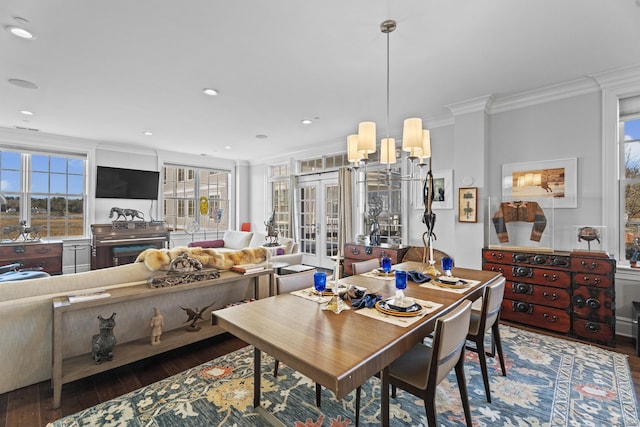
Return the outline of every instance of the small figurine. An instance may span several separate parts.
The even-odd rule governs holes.
[[[113,329],[115,326],[115,317],[116,313],[114,312],[110,317],[105,319],[100,314],[97,318],[99,319],[99,324],[100,334],[92,336],[92,359],[94,359],[96,364],[99,364],[105,359],[109,361],[113,359],[113,348],[116,343],[116,339],[113,333]]]
[[[215,302],[205,307],[200,310],[197,308],[194,310],[190,308],[185,308],[181,306],[179,307],[186,312],[189,318],[183,323],[191,322],[186,328],[187,331],[192,332],[199,331],[201,328],[197,324],[199,320],[204,320],[202,314],[209,308],[215,304]]]
[[[162,333],[162,329],[164,322],[164,318],[160,312],[158,307],[154,307],[154,314],[151,318],[150,322],[151,332],[151,345],[157,345],[161,343],[160,338]]]
[[[118,221],[122,216],[124,219],[124,221],[127,221],[127,217],[130,217],[130,221],[134,221],[137,218],[144,221],[144,215],[141,211],[133,209],[125,209],[117,207],[112,207],[109,214],[109,218],[113,218],[113,214],[117,214],[115,221]]]
[[[599,232],[596,228],[590,227],[581,227],[578,231],[578,242],[583,240],[587,242],[589,252],[591,250],[590,245],[591,245],[591,241],[595,240],[600,244],[600,236]]]

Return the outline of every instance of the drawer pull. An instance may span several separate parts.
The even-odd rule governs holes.
[[[354,247],[355,248],[351,248],[351,254],[356,255],[360,254],[360,250]]]
[[[373,248],[368,246],[369,247],[365,247],[365,252],[367,255],[371,255],[373,252]]]
[[[541,255],[535,255],[533,258],[534,263],[537,264],[545,264],[547,259],[545,256]]]
[[[501,260],[504,258],[504,254],[502,253],[497,253],[493,252],[492,251],[491,256],[496,259]]]
[[[553,265],[558,266],[564,267],[568,267],[569,266],[569,262],[567,259],[561,258],[554,258],[553,261]]]
[[[595,333],[599,332],[600,328],[599,324],[594,322],[586,322],[585,324],[585,328],[590,332]]]
[[[491,271],[503,273],[504,271],[502,267],[498,267],[492,266],[491,269]]]
[[[594,298],[590,298],[586,300],[586,302],[587,306],[592,309],[597,309],[601,306],[600,301]]]
[[[546,273],[544,273],[543,276],[547,281],[551,281],[554,282],[558,280],[558,276],[556,274],[550,275]]]
[[[14,252],[18,254],[24,253],[26,251],[25,246],[21,245],[14,247]]]
[[[598,266],[598,262],[596,261],[592,261],[590,264],[585,261],[581,261],[581,265],[585,268],[591,270],[593,270],[597,268]]]
[[[592,278],[589,276],[584,276],[583,279],[585,283],[590,284],[590,283],[592,280]],[[601,283],[601,279],[597,277],[596,276],[593,280],[592,284],[596,285]]]
[[[548,321],[553,323],[558,322],[559,318],[555,315],[550,316],[549,314],[545,313],[543,315],[544,319]]]
[[[522,294],[532,295],[533,293],[533,286],[529,284],[512,282],[512,291],[513,293]]]
[[[558,299],[559,297],[557,293],[554,293],[556,292],[550,294],[550,293],[545,291],[543,294],[543,295],[547,300],[554,301]]]
[[[583,296],[579,295],[574,295],[572,299],[573,299],[573,305],[578,308],[583,308],[585,305],[585,300]]]
[[[533,313],[533,306],[534,305],[523,302],[517,301],[512,301],[512,311],[516,312],[527,313]]]
[[[529,268],[525,267],[513,267],[512,272],[513,276],[518,277],[532,277],[533,275],[533,270]]]
[[[528,260],[528,256],[524,254],[515,254],[514,256],[514,260],[517,262],[527,262]]]

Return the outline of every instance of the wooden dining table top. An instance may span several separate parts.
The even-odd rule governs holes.
[[[460,268],[453,268],[453,276],[480,282],[461,294],[444,290],[424,288],[409,280],[404,292],[406,296],[442,304],[438,309],[409,326],[400,326],[359,314],[353,308],[337,314],[329,310],[322,310],[319,303],[290,294],[277,295],[246,304],[230,307],[212,312],[217,324],[232,334],[277,359],[334,392],[337,398],[341,399],[368,379],[380,371],[433,331],[436,318],[454,309],[464,299],[474,300],[481,296],[485,286],[500,277],[500,273]],[[384,298],[392,296],[396,293],[395,280],[387,280],[359,275],[340,279],[341,284],[366,287],[368,293],[376,292]],[[425,265],[416,261],[394,265],[394,269],[425,271]]]

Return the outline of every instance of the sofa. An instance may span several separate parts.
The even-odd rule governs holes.
[[[212,248],[220,252],[238,250],[246,248],[252,248],[263,247],[267,241],[266,234],[255,232],[250,232],[231,230],[226,230],[222,239],[189,242],[188,247]],[[278,240],[279,246],[269,247],[269,257],[268,261],[274,263],[283,263],[289,265],[293,265],[302,264],[302,253],[298,252],[298,244],[293,239],[281,237]]]
[[[93,292],[135,285],[146,285],[153,274],[142,262],[79,273],[0,283],[0,337],[2,341],[0,348],[0,394],[50,379],[52,372],[52,341],[53,297]],[[125,342],[151,335],[149,322],[156,306],[160,309],[165,319],[164,331],[183,327],[186,316],[180,306],[194,308],[213,303],[212,310],[253,297],[251,281],[247,277],[246,281],[223,283],[213,287],[171,294],[159,292],[142,301],[126,301],[73,311],[75,317],[68,316],[70,324],[65,324],[65,338],[63,344],[65,357],[81,355],[91,351],[91,337],[99,332],[97,316],[109,317],[113,312],[117,312],[114,332],[119,342]],[[113,355],[117,359],[117,343]],[[260,293],[264,295],[262,280]],[[206,314],[204,322],[209,320]]]

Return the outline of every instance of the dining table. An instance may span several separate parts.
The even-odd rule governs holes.
[[[449,312],[466,299],[475,300],[481,296],[485,287],[500,278],[502,273],[454,267],[451,274],[467,285],[460,288],[434,286],[438,281],[434,280],[418,283],[408,280],[404,295],[420,304],[420,314],[396,316],[387,311],[374,308],[349,309],[336,313],[323,307],[312,294],[312,289],[286,294],[277,295],[248,303],[214,311],[212,318],[220,327],[254,347],[254,410],[272,425],[284,425],[260,403],[261,353],[266,353],[333,392],[337,399],[343,398],[374,375],[379,375],[381,382],[380,422],[384,426],[389,426],[389,364],[430,334],[434,329],[437,318]],[[378,271],[339,279],[338,288],[358,289],[365,293],[378,295],[382,302],[397,293],[392,271],[389,275]],[[426,265],[419,262],[405,262],[393,266],[393,270],[402,270],[409,272],[425,272]]]

